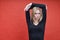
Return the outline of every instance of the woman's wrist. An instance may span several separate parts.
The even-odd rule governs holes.
[[[32,3],[28,3],[30,4],[26,5],[25,9],[24,10],[24,11],[28,11],[32,5]]]

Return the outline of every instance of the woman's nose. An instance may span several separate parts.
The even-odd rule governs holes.
[[[35,17],[38,17],[39,15],[40,14],[36,14]]]

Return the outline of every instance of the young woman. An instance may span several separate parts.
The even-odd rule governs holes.
[[[30,4],[26,5],[25,9],[24,9],[26,13],[26,19],[28,26],[29,38],[29,40],[44,40],[44,34],[46,21],[46,8],[44,4],[40,4],[32,3],[28,3]],[[29,10],[32,9],[32,16],[30,18],[30,14]]]

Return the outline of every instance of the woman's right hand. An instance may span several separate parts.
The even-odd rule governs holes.
[[[29,3],[29,5],[28,3],[24,9],[24,11],[28,11],[32,4],[33,3]]]

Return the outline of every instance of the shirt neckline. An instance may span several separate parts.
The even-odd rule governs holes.
[[[33,26],[36,27],[39,25],[41,25],[39,24],[43,21],[42,20],[36,25],[34,25],[32,21],[30,21]]]

